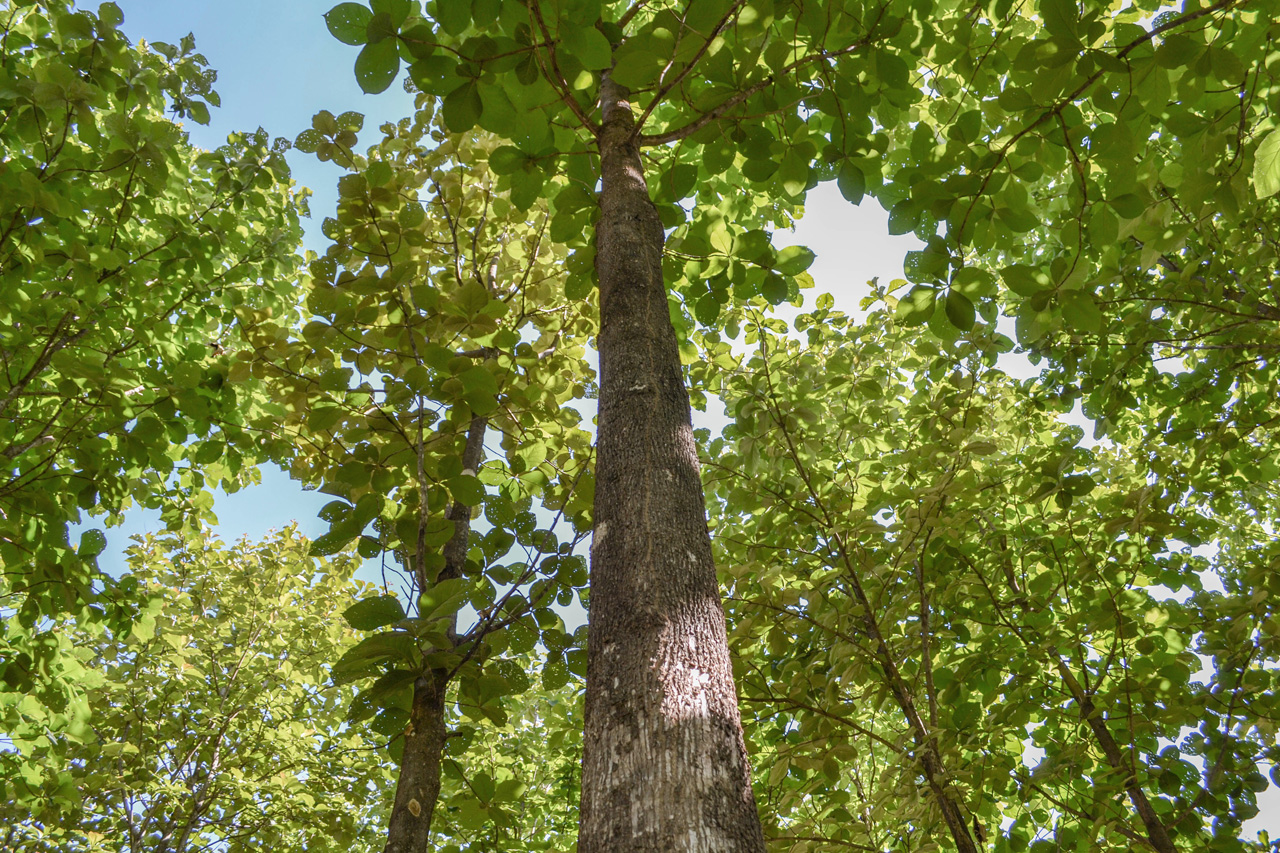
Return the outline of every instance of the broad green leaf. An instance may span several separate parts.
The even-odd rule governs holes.
[[[90,559],[96,557],[104,551],[108,542],[103,531],[98,529],[87,529],[81,535],[77,555],[84,559]]]
[[[1260,200],[1268,198],[1280,191],[1280,130],[1272,130],[1263,140],[1255,152],[1252,178],[1256,195]]]
[[[434,0],[434,9],[430,12],[433,18],[439,23],[446,33],[456,36],[461,34],[469,25],[471,21],[471,0]]]
[[[944,311],[949,322],[957,329],[963,332],[970,331],[974,326],[976,315],[973,303],[959,290],[951,289],[948,293],[944,305]]]
[[[343,616],[352,628],[363,631],[374,630],[405,618],[404,609],[395,596],[378,596],[363,599],[345,610]]]
[[[442,103],[442,112],[447,127],[454,132],[464,132],[474,127],[480,118],[483,108],[483,104],[477,84],[474,80],[468,80],[446,95]]]
[[[390,18],[394,27],[398,27],[405,22],[418,4],[413,0],[370,0],[371,9],[375,15],[384,14]]]
[[[1028,297],[1052,288],[1053,284],[1047,273],[1039,269],[1020,264],[1006,267],[1000,273],[1006,284],[1013,292],[1021,296]]]
[[[365,45],[356,59],[355,68],[356,80],[365,93],[375,94],[386,90],[394,79],[399,69],[400,59],[395,39],[386,39],[379,42]]]
[[[620,84],[631,89],[640,89],[648,86],[655,82],[667,60],[651,51],[641,48],[629,48],[625,46],[616,53],[616,63],[611,72],[612,77]]]
[[[705,294],[696,301],[694,308],[694,315],[698,322],[707,326],[714,324],[720,314],[721,306],[719,301],[709,294]]]
[[[838,188],[843,197],[852,204],[860,204],[866,192],[866,180],[861,169],[852,163],[845,162],[841,164],[837,179]]]
[[[415,667],[421,665],[421,655],[416,639],[407,633],[394,631],[375,634],[366,638],[350,649],[334,665],[332,670],[336,683],[339,675],[348,680],[380,673],[380,666],[389,660]]]
[[[789,288],[786,278],[774,272],[768,272],[761,286],[761,294],[771,305],[778,305],[787,300],[789,292]]]
[[[1040,0],[1040,14],[1045,23],[1046,28],[1053,36],[1059,36],[1074,41],[1077,36],[1077,24],[1079,17],[1079,11],[1075,0]]]
[[[810,267],[816,258],[815,254],[805,246],[790,246],[779,250],[773,267],[785,275],[793,276],[802,273]]]
[[[1103,314],[1091,294],[1077,291],[1069,293],[1062,302],[1062,316],[1067,325],[1077,331],[1097,334],[1103,330],[1104,322]]]
[[[469,474],[462,474],[450,479],[448,483],[449,489],[455,501],[466,506],[478,506],[483,500],[485,495],[484,486],[477,477]]]
[[[455,578],[438,582],[422,593],[419,599],[419,618],[429,620],[445,618],[457,612],[466,601],[471,587],[471,580],[464,578]]]
[[[609,69],[613,60],[613,52],[608,40],[595,26],[575,24],[561,28],[561,47],[570,52],[573,56],[586,70],[602,70]]]
[[[903,298],[898,303],[895,314],[896,319],[901,323],[908,326],[916,326],[924,323],[933,315],[937,297],[938,291],[932,287],[920,285],[915,287]]]
[[[331,34],[342,43],[350,45],[364,45],[367,39],[367,28],[373,16],[372,10],[363,4],[352,2],[346,2],[337,5],[325,14],[325,22]]]
[[[504,175],[511,174],[524,167],[529,161],[528,157],[515,146],[500,146],[491,153],[488,160],[490,168],[498,175]]]
[[[384,708],[375,717],[370,726],[372,730],[385,737],[390,737],[402,733],[409,720],[409,712],[399,708]]]

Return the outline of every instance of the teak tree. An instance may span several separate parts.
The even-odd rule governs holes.
[[[701,323],[713,323],[730,300],[787,300],[808,258],[775,254],[759,226],[783,220],[816,180],[835,177],[852,202],[869,192],[889,208],[892,231],[916,231],[929,245],[907,267],[918,286],[900,304],[899,317],[953,337],[996,315],[996,280],[971,264],[984,257],[1018,261],[1004,276],[1009,290],[1030,300],[1022,325],[1029,344],[1064,325],[1088,333],[1100,329],[1098,287],[1125,274],[1105,245],[1135,235],[1156,259],[1181,250],[1193,230],[1167,227],[1179,201],[1171,164],[1198,150],[1192,191],[1230,181],[1248,149],[1260,195],[1276,180],[1275,144],[1256,145],[1272,100],[1265,54],[1272,4],[1225,1],[1164,13],[1154,1],[1114,10],[1110,3],[1044,0],[1034,9],[1001,0],[986,5],[956,2],[773,2],[769,0],[703,0],[687,3],[512,3],[433,0],[424,11],[412,0],[341,3],[326,16],[336,38],[361,47],[355,75],[369,92],[390,86],[403,60],[416,87],[442,97],[445,122],[455,132],[478,125],[515,143],[492,154],[492,168],[509,174],[514,201],[532,204],[553,174],[574,182],[545,192],[556,213],[552,236],[574,245],[570,294],[586,295],[595,269],[600,299],[600,409],[580,850],[758,850],[764,845],[749,785],[710,552],[674,316],[685,326],[681,300]],[[1066,220],[1061,245],[1024,259],[1025,233]],[[973,831],[949,820],[959,850],[977,850]],[[1240,107],[1230,123],[1219,96],[1225,87]],[[1171,849],[1153,830],[1156,849]]]
[[[1275,509],[1243,490],[1222,513],[1218,494],[1196,494],[1205,482],[1229,490],[1234,475],[1203,476],[1194,490],[1153,475],[1188,450],[1139,442],[1083,448],[1081,428],[1058,420],[1071,404],[1006,376],[995,357],[1013,344],[988,325],[966,340],[944,342],[891,320],[892,299],[884,285],[863,305],[877,309],[855,323],[825,296],[793,328],[756,314],[745,327],[756,352],[737,356],[734,370],[699,365],[691,378],[726,401],[735,421],[707,450],[717,552],[731,581],[732,648],[743,664],[749,733],[766,759],[760,791],[771,837],[823,849],[846,844],[884,851],[950,843],[957,822],[1005,850],[1044,848],[1242,850],[1241,823],[1259,812],[1256,794],[1268,785],[1257,764],[1275,753],[1270,721],[1269,684],[1280,646],[1265,626],[1277,608],[1267,567],[1278,549],[1265,524]],[[1189,554],[1177,539],[1213,543],[1204,563]],[[1205,590],[1196,571],[1210,571],[1225,587],[1219,594]]]
[[[354,604],[345,616],[353,628],[372,633],[345,653],[334,667],[335,682],[372,681],[351,705],[351,723],[369,722],[400,769],[386,844],[387,853],[427,849],[442,785],[451,770],[469,779],[481,756],[467,748],[475,731],[464,718],[504,727],[512,695],[529,690],[534,643],[543,645],[541,686],[552,699],[583,670],[581,633],[571,635],[549,605],[569,602],[586,581],[586,561],[572,551],[589,529],[590,440],[569,402],[587,396],[594,374],[584,361],[586,342],[597,326],[587,304],[564,297],[563,247],[547,239],[548,218],[515,209],[486,166],[496,142],[491,136],[444,132],[435,99],[420,94],[415,116],[381,127],[382,137],[362,154],[355,151],[363,115],[319,113],[297,140],[298,148],[344,167],[338,208],[322,227],[332,242],[322,257],[310,257],[306,322],[298,336],[264,321],[247,330],[246,345],[231,354],[233,384],[265,383],[279,403],[254,423],[278,461],[289,466],[294,477],[336,497],[320,513],[331,529],[313,543],[314,553],[326,556],[354,544],[362,557],[384,559],[384,575],[399,573],[408,607],[392,591]],[[496,817],[518,778],[501,789],[476,781],[487,814]],[[532,510],[535,499],[552,519],[540,529]],[[469,626],[458,619],[466,604],[482,614]],[[473,516],[483,510],[485,529],[473,531]],[[510,832],[512,820],[496,820],[496,831]]]

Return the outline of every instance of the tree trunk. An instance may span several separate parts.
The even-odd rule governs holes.
[[[383,853],[424,853],[428,852],[432,817],[440,792],[442,752],[447,738],[445,719],[445,700],[450,674],[446,669],[425,671],[415,682],[410,718],[405,734],[405,748],[401,759],[394,803],[389,822],[388,840]],[[448,514],[455,526],[453,535],[444,547],[444,563],[436,582],[461,577],[465,564],[471,524],[471,508],[455,501]],[[483,457],[483,442],[488,420],[477,416],[470,421],[462,462],[465,470],[476,471]],[[430,583],[422,568],[422,561],[418,560],[418,589],[426,589]],[[456,614],[447,632],[451,640],[456,637]]]
[[[445,695],[448,684],[444,671],[429,671],[415,681],[410,722],[405,734],[405,748],[401,759],[394,803],[389,822],[388,840],[383,853],[424,853],[430,849],[429,841],[432,817],[439,796],[441,777],[441,759],[446,737],[445,714]]]
[[[661,268],[664,231],[647,191],[627,91],[606,78],[602,86],[603,125],[598,143],[602,162],[601,216],[597,229],[597,267],[600,284],[600,380],[589,621],[588,665],[579,853],[762,853],[765,843],[752,791],[705,511],[689,406]]]
[[[1178,853],[1168,830],[1151,804],[1135,775],[1132,760],[1128,760],[1110,732],[1105,718],[1070,670],[1054,650],[1054,656],[1059,673],[1078,705],[1080,716],[1094,735],[1109,765],[1123,776],[1125,789],[1136,812],[1143,823],[1151,846],[1160,853]]]

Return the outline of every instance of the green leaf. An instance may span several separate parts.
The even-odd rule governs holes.
[[[944,311],[949,322],[956,328],[963,332],[969,331],[973,328],[976,318],[975,308],[972,302],[958,290],[952,288],[948,293],[944,305]]]
[[[473,128],[479,120],[483,108],[483,104],[476,81],[469,79],[445,96],[442,105],[442,113],[446,125],[451,132],[458,133],[465,132]]]
[[[1140,196],[1135,193],[1126,193],[1107,199],[1107,203],[1121,216],[1130,219],[1134,219],[1142,215],[1147,210],[1147,205]]]
[[[361,600],[344,611],[343,617],[352,628],[365,631],[372,630],[394,623],[404,618],[406,614],[401,604],[395,596],[379,596]]]
[[[808,185],[810,170],[809,163],[800,156],[790,155],[785,157],[777,172],[777,177],[781,184],[784,192],[789,196],[798,197],[804,193]]]
[[[370,725],[372,730],[385,737],[390,737],[402,734],[409,720],[409,712],[400,708],[386,708],[379,712]]]
[[[375,15],[384,14],[389,17],[396,28],[400,27],[412,13],[417,4],[415,0],[370,0],[371,8]]]
[[[972,300],[993,297],[996,291],[994,277],[985,270],[975,267],[962,267],[952,276],[951,285],[953,289],[957,289]]]
[[[859,167],[846,161],[842,163],[837,178],[837,187],[844,198],[853,204],[858,205],[865,195],[866,187],[866,178]]]
[[[419,618],[426,620],[445,618],[457,612],[466,601],[472,582],[465,578],[455,578],[438,582],[422,593],[419,599]]]
[[[432,16],[449,35],[457,36],[467,29],[471,22],[471,0],[435,0]]]
[[[485,494],[484,486],[478,478],[469,474],[461,474],[449,479],[448,486],[450,492],[456,502],[469,507],[478,505],[483,501]]]
[[[364,45],[367,39],[367,27],[373,16],[373,12],[367,7],[359,3],[345,2],[334,7],[324,15],[326,24],[331,34],[342,43],[350,45]]]
[[[1001,270],[1001,276],[1010,290],[1021,296],[1030,297],[1053,287],[1053,282],[1047,273],[1039,269],[1023,265],[1012,265]]]
[[[331,669],[335,683],[342,683],[378,673],[381,664],[392,660],[416,667],[421,665],[421,653],[416,639],[408,633],[397,631],[389,631],[369,636],[347,651]]]
[[[1062,316],[1067,325],[1078,331],[1097,334],[1102,331],[1104,323],[1103,315],[1091,294],[1083,292],[1075,291],[1069,293],[1062,301]]]
[[[399,69],[400,60],[395,39],[387,39],[374,44],[366,44],[357,58],[355,64],[355,74],[358,84],[365,93],[376,94],[386,90],[394,79]]]
[[[542,671],[542,687],[549,691],[557,691],[568,683],[570,675],[566,662],[561,656],[548,656]]]
[[[774,268],[785,275],[792,276],[800,274],[809,268],[817,257],[813,252],[805,246],[789,246],[778,251]]]
[[[462,383],[464,397],[475,413],[484,415],[492,411],[497,406],[498,385],[491,371],[482,365],[476,365],[460,373],[457,378]]]
[[[1046,29],[1054,36],[1060,36],[1072,41],[1077,40],[1077,24],[1079,17],[1079,11],[1075,0],[1040,0],[1040,14],[1045,24]]]
[[[387,39],[395,37],[398,33],[397,26],[390,15],[384,12],[375,14],[369,23],[366,34],[366,43],[372,45]]]
[[[1256,150],[1252,178],[1256,194],[1260,200],[1268,198],[1280,191],[1280,128],[1271,131],[1263,140]]]
[[[313,540],[310,547],[310,553],[314,556],[328,556],[338,553],[360,534],[358,530],[353,530],[342,527],[337,527]]]
[[[381,554],[383,549],[381,541],[375,538],[367,536],[360,536],[357,547],[357,553],[365,559],[371,559],[375,558]]]
[[[918,214],[914,205],[909,201],[903,201],[894,204],[889,213],[888,224],[889,233],[894,236],[910,233],[916,229],[918,222]]]
[[[628,49],[625,45],[618,53],[616,65],[612,68],[611,77],[620,84],[634,90],[644,88],[654,83],[661,72],[666,60],[654,53],[643,49]]]
[[[105,533],[99,529],[89,529],[82,532],[77,553],[82,559],[90,559],[98,556],[105,550],[107,543]]]
[[[1062,483],[1062,487],[1065,492],[1074,497],[1084,496],[1096,488],[1096,483],[1090,475],[1084,474],[1079,475],[1072,475],[1063,479]]]
[[[898,303],[895,313],[896,320],[906,326],[915,326],[923,324],[933,315],[935,307],[938,291],[932,287],[921,285],[915,287]]]
[[[613,57],[612,47],[605,35],[593,26],[585,26],[565,20],[560,32],[561,47],[568,51],[586,69],[595,71],[608,69],[612,65]]]
[[[698,322],[707,326],[713,325],[721,312],[721,303],[710,294],[705,294],[696,301],[694,308],[694,315]]]
[[[521,169],[529,162],[529,158],[516,147],[507,145],[496,148],[489,156],[489,165],[495,174],[500,175],[511,174]]]
[[[771,305],[778,305],[787,300],[789,292],[789,287],[785,278],[775,272],[770,272],[766,276],[761,286],[761,294]]]
[[[191,118],[195,122],[202,125],[208,125],[210,121],[210,113],[208,107],[202,102],[195,101],[190,103],[187,109],[187,113]]]

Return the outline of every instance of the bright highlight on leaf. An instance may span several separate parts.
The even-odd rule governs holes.
[[[1260,200],[1268,198],[1280,191],[1280,130],[1272,130],[1262,141],[1255,152],[1254,167],[1252,177],[1256,194]]]

